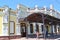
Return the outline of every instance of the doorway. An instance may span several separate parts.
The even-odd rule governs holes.
[[[21,37],[26,37],[26,23],[21,23]]]

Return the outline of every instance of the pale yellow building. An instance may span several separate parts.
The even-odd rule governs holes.
[[[14,37],[12,36],[17,37],[30,37],[28,36],[33,37],[34,36],[35,38],[38,31],[40,37],[40,35],[43,35],[45,34],[45,36],[47,31],[48,34],[46,35],[51,36],[54,34],[56,35],[60,33],[60,19],[59,15],[60,17],[60,12],[59,12],[55,10],[54,9],[52,5],[50,5],[50,9],[46,9],[48,8],[45,6],[41,8],[40,9],[37,5],[33,8],[29,8],[23,5],[19,4],[19,6],[18,4],[16,10],[14,10],[8,7],[9,6],[0,7],[0,37],[11,37],[9,36]],[[43,17],[44,15],[44,19]]]
[[[16,15],[17,11],[9,8],[10,7],[5,6],[4,7],[0,7],[0,36],[9,36],[17,34],[16,33],[16,27],[17,25],[16,26],[17,22],[16,24],[17,20],[17,16]]]

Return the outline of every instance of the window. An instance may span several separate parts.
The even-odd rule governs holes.
[[[30,24],[30,32],[33,33],[33,24]]]
[[[36,32],[39,32],[39,26],[40,25],[36,24]]]
[[[15,23],[12,21],[10,21],[10,34],[14,34],[15,26],[14,28]]]
[[[8,22],[8,16],[6,14],[3,18],[3,22],[6,23]]]
[[[26,23],[20,23],[21,25],[21,33],[26,32]]]
[[[58,28],[58,32],[60,33],[60,25]]]
[[[8,24],[3,24],[3,34],[6,35],[8,34]]]
[[[55,30],[54,30],[56,34],[57,30],[56,25],[54,27]]]
[[[43,25],[41,25],[42,31],[43,33]]]

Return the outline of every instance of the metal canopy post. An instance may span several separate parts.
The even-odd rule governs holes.
[[[46,38],[45,35],[46,35],[46,31],[44,19],[45,19],[44,15],[42,13],[42,20],[44,29],[43,34],[44,32],[44,40]]]
[[[26,38],[28,38],[28,34],[27,25],[26,23]],[[27,23],[27,19],[26,17],[26,21]]]

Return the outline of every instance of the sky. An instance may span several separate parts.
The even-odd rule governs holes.
[[[54,7],[54,9],[60,11],[60,0],[0,0],[0,7],[4,7],[2,6],[6,5],[13,9],[16,9],[17,5],[17,4],[21,4],[27,6],[27,7],[31,7],[31,8],[35,6],[35,5],[39,5],[37,6],[40,7],[47,6],[45,7],[49,8],[51,3]]]

